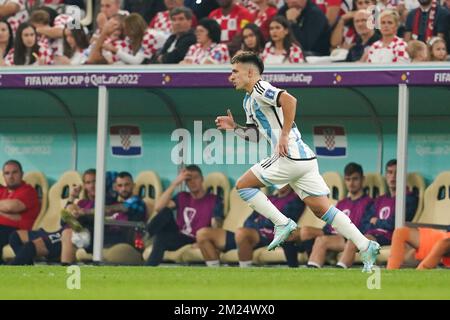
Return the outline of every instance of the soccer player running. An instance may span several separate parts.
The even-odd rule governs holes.
[[[297,227],[297,223],[286,217],[269,201],[267,196],[258,189],[265,186],[290,184],[293,189],[318,218],[322,219],[346,238],[351,240],[360,251],[361,257],[364,264],[363,271],[370,272],[376,260],[380,247],[378,243],[366,238],[343,212],[333,206],[327,196],[330,192],[319,171],[315,153],[301,140],[301,135],[294,121],[295,117],[297,100],[286,91],[275,87],[260,78],[264,68],[263,62],[256,54],[249,52],[242,52],[231,59],[232,72],[229,78],[237,90],[245,90],[246,94],[243,101],[243,107],[247,116],[246,127],[236,124],[229,109],[226,116],[220,116],[216,118],[217,129],[232,130],[240,137],[250,141],[258,141],[260,134],[268,140],[274,150],[273,155],[252,166],[245,174],[238,179],[236,187],[242,199],[248,203],[252,208],[273,222],[275,226],[274,239],[268,246],[268,250],[273,250],[285,241]]]

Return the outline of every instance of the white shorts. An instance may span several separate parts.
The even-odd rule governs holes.
[[[289,184],[302,200],[309,196],[326,196],[331,192],[319,172],[317,160],[316,159],[292,160],[286,157],[280,157],[277,155],[273,155],[252,166],[251,170],[260,181],[266,186],[281,185]]]

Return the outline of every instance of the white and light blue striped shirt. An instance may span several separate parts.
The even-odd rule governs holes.
[[[247,117],[247,124],[251,124],[256,125],[259,131],[269,142],[273,150],[277,144],[281,134],[284,118],[282,110],[278,105],[278,100],[280,95],[284,90],[275,87],[263,80],[259,80],[255,85],[251,93],[246,95],[243,102],[243,107]],[[311,159],[316,156],[309,146],[303,142],[299,131],[294,121],[289,136],[288,157],[293,160]]]

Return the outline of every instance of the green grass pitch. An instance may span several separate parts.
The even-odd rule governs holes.
[[[275,299],[421,299],[450,299],[450,271],[441,269],[425,271],[409,269],[390,271],[384,269],[380,270],[381,288],[368,290],[367,281],[371,274],[363,274],[360,269],[343,270],[328,268],[318,270],[301,268],[293,269],[282,267],[258,267],[243,269],[235,267],[209,268],[205,267],[167,266],[154,268],[140,267],[80,266],[80,279],[81,289],[67,289],[67,281],[70,276],[65,267],[37,265],[39,266],[20,267],[0,266],[0,299],[150,299],[201,300]]]

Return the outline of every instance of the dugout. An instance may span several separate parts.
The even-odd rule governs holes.
[[[178,166],[172,162],[171,153],[178,142],[170,137],[175,129],[185,129],[189,132],[203,132],[214,127],[214,118],[230,108],[238,122],[245,123],[244,114],[241,108],[243,93],[234,91],[227,81],[230,67],[207,67],[165,66],[109,67],[98,66],[73,68],[25,67],[0,69],[0,161],[14,158],[22,162],[26,171],[36,170],[44,172],[51,182],[56,181],[61,174],[68,170],[82,171],[91,167],[99,168],[97,154],[105,155],[106,169],[127,170],[136,175],[143,170],[155,170],[166,184],[177,175]],[[319,157],[321,171],[341,171],[347,162],[354,161],[362,164],[366,172],[383,172],[383,167],[387,160],[397,157],[400,164],[406,161],[408,172],[420,172],[429,184],[441,171],[449,170],[450,154],[450,64],[423,64],[399,66],[382,66],[349,64],[266,67],[265,78],[277,86],[285,88],[298,99],[297,123],[306,142],[313,148],[323,133],[320,128],[334,126],[341,128],[335,141],[345,151],[345,155]],[[109,126],[131,126],[138,127],[141,140],[141,154],[127,157],[113,155],[112,135],[108,133]],[[250,164],[206,164],[202,158],[200,165],[206,172],[221,171],[233,181],[248,168]],[[202,151],[208,143],[197,139],[192,135],[192,147]],[[96,147],[104,142],[105,153],[101,153],[102,148]],[[192,152],[190,162],[197,162]],[[227,152],[226,146],[222,151],[224,156]],[[399,184],[404,183],[404,179],[398,179]],[[405,176],[399,169],[399,177]]]

